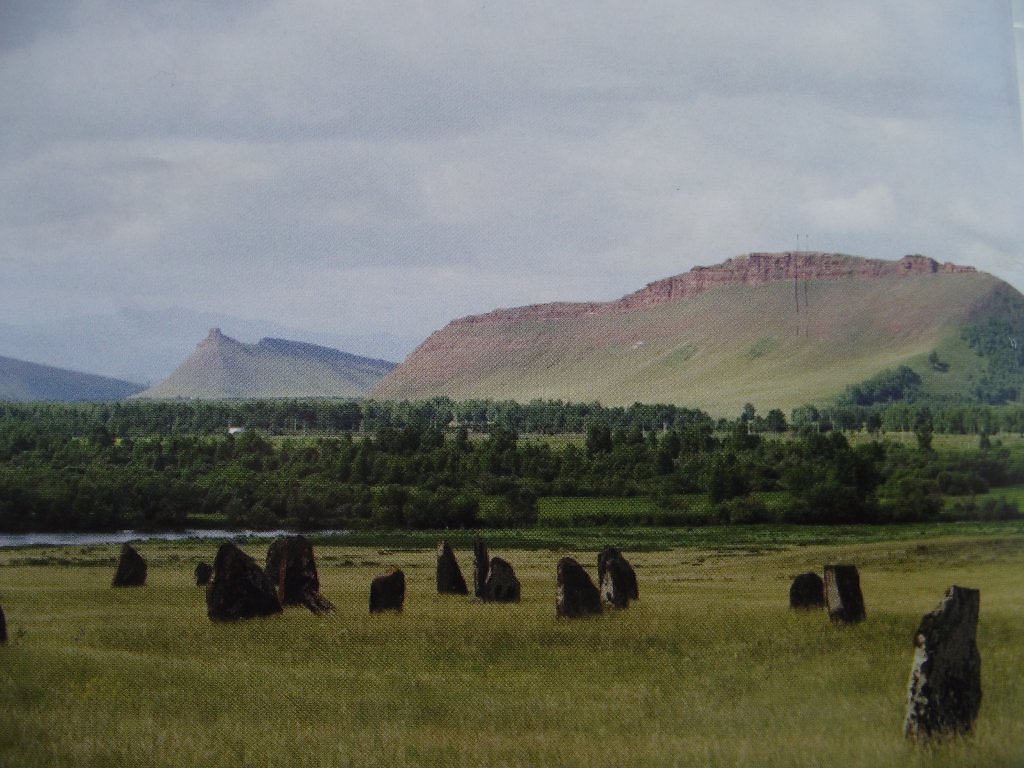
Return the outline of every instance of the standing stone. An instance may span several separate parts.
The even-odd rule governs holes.
[[[601,613],[602,609],[601,596],[586,570],[572,557],[563,557],[557,564],[557,583],[556,616],[569,618],[582,617]]]
[[[272,615],[283,611],[272,580],[253,558],[231,543],[223,543],[219,549],[213,565],[213,577],[207,588],[206,598],[209,619],[224,621]]]
[[[976,640],[976,633],[980,604],[980,590],[951,586],[936,610],[924,616],[915,636],[915,651],[908,689],[908,710],[905,723],[905,735],[914,738],[923,738],[944,733],[965,734],[971,730],[980,708],[981,698],[981,662]]]
[[[519,602],[521,595],[521,585],[510,563],[499,557],[494,557],[490,561],[481,599],[488,602]]]
[[[398,569],[393,569],[387,574],[374,578],[370,584],[369,609],[371,613],[375,613],[389,610],[402,611],[405,594],[405,580],[404,573]]]
[[[268,548],[266,563],[266,572],[275,585],[278,597],[282,605],[304,605],[315,614],[320,615],[334,609],[334,605],[321,595],[316,563],[311,542],[301,535],[276,538]]]
[[[831,565],[825,567],[824,587],[827,606],[830,618],[835,622],[852,623],[860,622],[866,618],[864,602],[860,587],[858,569],[852,565]]]
[[[447,541],[443,540],[438,544],[436,566],[436,580],[438,593],[447,594],[467,595],[468,591],[466,583],[460,569],[454,553]]]
[[[824,583],[821,577],[813,572],[805,572],[795,577],[791,585],[789,596],[789,603],[791,608],[820,608],[826,606]]]
[[[4,613],[2,608],[0,608],[0,643],[7,643],[7,636],[6,621]]]
[[[607,604],[619,608],[627,608],[630,600],[639,599],[638,586],[635,571],[617,548],[607,547],[598,554],[598,580],[602,601]]]
[[[474,596],[478,598],[484,598],[484,589],[486,582],[490,563],[488,551],[480,537],[475,537],[473,542],[474,554]]]
[[[201,562],[195,566],[195,580],[196,586],[205,586],[209,584],[213,574],[213,568],[209,563]]]
[[[122,549],[117,569],[111,584],[116,587],[133,586],[141,586],[145,584],[147,572],[147,563],[138,552],[127,543],[123,543]]]

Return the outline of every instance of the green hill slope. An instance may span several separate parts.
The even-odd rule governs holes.
[[[185,361],[165,380],[139,394],[139,398],[162,399],[178,398],[198,399],[305,397],[362,397],[394,367],[394,363],[356,356],[330,348],[298,342],[266,338],[255,344],[245,344],[225,336],[217,329],[212,329],[209,335]]]
[[[140,391],[143,386],[129,382],[0,356],[0,400],[23,401],[77,401],[100,402],[121,400]]]
[[[773,279],[754,284],[723,284],[706,287],[697,295],[634,308],[622,308],[622,302],[605,305],[560,305],[549,311],[502,311],[457,321],[434,334],[372,392],[374,397],[417,398],[444,395],[456,398],[560,399],[618,404],[665,402],[701,408],[715,414],[736,415],[748,401],[761,409],[830,401],[840,395],[846,387],[896,365],[911,365],[923,375],[927,392],[966,393],[981,374],[983,362],[962,337],[962,328],[984,316],[994,292],[1009,287],[985,273],[939,271],[867,278],[835,278],[800,281]],[[940,373],[927,364],[929,352],[937,349],[949,368]]]

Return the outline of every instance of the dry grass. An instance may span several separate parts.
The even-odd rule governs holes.
[[[320,619],[299,608],[267,620],[215,625],[206,618],[202,591],[190,585],[193,562],[212,558],[213,544],[182,543],[151,548],[151,579],[145,588],[113,590],[105,559],[117,548],[81,553],[80,565],[0,566],[0,600],[13,638],[0,652],[0,766],[285,766],[526,765],[1007,766],[1024,764],[1024,687],[1020,675],[1024,605],[1020,599],[1024,538],[1013,536],[794,547],[752,556],[689,548],[631,554],[640,578],[642,600],[626,611],[574,623],[554,618],[554,565],[560,552],[502,551],[523,579],[523,603],[489,606],[434,593],[433,552],[341,547],[318,548],[324,592],[340,610]],[[985,696],[976,731],[970,738],[922,747],[906,743],[901,732],[913,630],[953,582],[982,589],[980,634]],[[822,613],[793,613],[786,608],[790,576],[838,559],[860,564],[869,620],[855,627],[832,627]],[[403,614],[367,615],[368,580],[391,564],[406,570],[409,593]],[[594,552],[567,552],[593,570]],[[467,576],[471,558],[462,550],[459,559]]]

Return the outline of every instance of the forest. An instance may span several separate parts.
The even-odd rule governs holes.
[[[485,401],[455,403],[441,399],[421,402],[319,401],[134,402],[103,405],[0,404],[0,529],[8,531],[144,529],[227,526],[310,529],[515,527],[536,524],[539,499],[551,498],[647,499],[654,503],[574,517],[576,523],[695,525],[730,523],[867,523],[1017,517],[1016,503],[985,496],[990,489],[1024,483],[1024,456],[1000,444],[999,433],[1024,431],[1023,411],[981,406],[934,408],[896,403],[881,407],[796,408],[788,417],[775,409],[762,416],[750,404],[734,419],[715,419],[697,410],[655,404],[616,408],[551,401],[525,404]],[[934,448],[935,434],[973,434],[971,451]],[[913,433],[912,442],[890,440],[893,433]]]

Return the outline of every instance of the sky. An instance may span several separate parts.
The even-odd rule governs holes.
[[[422,338],[454,318],[501,307],[559,300],[611,300],[659,279],[751,251],[826,250],[892,260],[910,252],[975,266],[1024,289],[1024,146],[1011,0],[862,0],[842,3],[801,0],[673,0],[666,2],[395,2],[204,0],[2,0],[0,21],[0,323],[34,323],[58,317],[175,307],[254,318],[336,334],[382,332]]]

